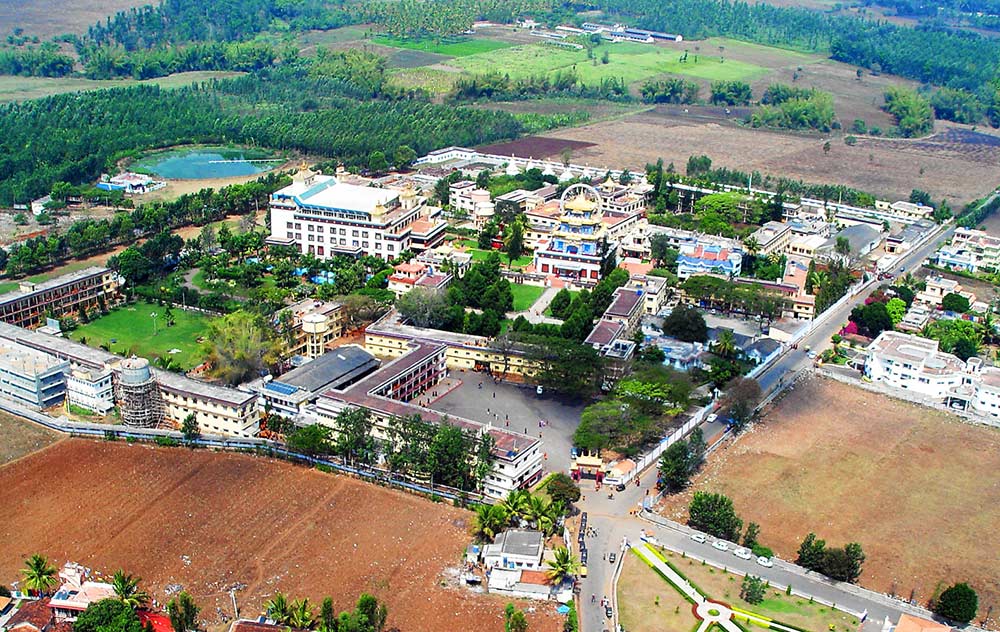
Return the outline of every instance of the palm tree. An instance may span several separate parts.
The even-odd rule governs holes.
[[[541,529],[541,523],[547,515],[547,504],[541,497],[529,495],[523,511],[522,516],[529,524],[533,525],[537,528]]]
[[[503,507],[509,520],[513,521],[523,516],[524,511],[530,497],[530,493],[525,490],[518,489],[510,491],[506,497],[498,503],[498,506]]]
[[[24,587],[30,592],[34,592],[43,595],[50,589],[54,587],[58,584],[57,569],[48,562],[47,558],[40,554],[34,554],[25,561],[26,566],[21,572],[24,579]]]
[[[134,610],[143,606],[149,601],[149,597],[147,593],[139,588],[139,583],[141,578],[126,574],[123,570],[119,570],[114,575],[112,582],[115,594],[119,600],[128,605]]]
[[[560,518],[564,517],[565,511],[565,505],[561,502],[549,501],[545,506],[544,513],[538,518],[538,529],[548,535],[552,533]]]
[[[286,597],[279,590],[265,605],[265,609],[267,617],[282,625],[288,625],[291,618],[291,609]]]
[[[496,505],[475,505],[475,531],[477,536],[490,541],[507,526],[509,518],[507,511],[501,504]]]
[[[731,358],[736,354],[737,350],[734,334],[730,329],[721,330],[717,339],[712,346],[713,350],[717,354],[725,358]]]
[[[554,548],[552,559],[545,561],[548,568],[545,572],[548,580],[554,584],[558,584],[565,580],[577,575],[581,569],[581,565],[579,559],[572,555],[568,548],[562,546]]]
[[[744,247],[747,253],[751,257],[755,257],[758,253],[760,249],[759,243],[755,237],[750,236],[743,240]]]
[[[307,599],[295,600],[291,603],[288,625],[298,630],[310,629],[316,624],[309,604],[309,600]]]
[[[829,276],[826,272],[819,270],[814,270],[811,274],[812,289],[814,295],[818,293],[819,289],[826,285],[829,281]]]

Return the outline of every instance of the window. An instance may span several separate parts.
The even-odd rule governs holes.
[[[286,228],[293,228],[294,226],[293,222],[286,222]]]
[[[340,228],[339,230],[339,234],[342,235],[346,235],[346,231],[344,228]]]
[[[307,228],[309,232],[314,232],[315,230],[315,229],[314,225],[307,225]]]
[[[387,245],[387,249],[389,252],[393,252],[394,250],[394,246],[393,244],[389,244]]]
[[[324,247],[322,246],[318,246],[317,253],[317,254],[321,256],[324,255]],[[322,241],[322,237],[321,236],[320,241]]]
[[[313,234],[308,234],[308,241],[312,242],[313,240],[314,242],[315,237]]]
[[[302,238],[302,234],[297,232],[295,236],[295,237],[297,240],[301,240]]]
[[[320,225],[319,224],[316,228],[316,231],[321,233],[324,232],[324,226]]]
[[[368,231],[364,231],[363,233],[363,237],[366,238],[370,237],[369,236],[369,232]]]
[[[296,221],[295,226],[296,230],[301,230],[301,223],[297,222]]]
[[[340,245],[346,245],[346,239],[342,238],[339,241]]]
[[[369,249],[369,243],[368,241],[364,241],[363,243],[362,241],[362,247],[367,249],[368,247]]]
[[[317,241],[321,243],[324,241],[324,237],[321,235],[320,234],[317,238]]]
[[[290,231],[286,233],[288,239],[294,239],[294,233]]]
[[[352,237],[358,237],[359,235],[359,231],[357,230],[352,230]]]

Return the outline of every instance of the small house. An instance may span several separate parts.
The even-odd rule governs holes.
[[[533,530],[510,529],[497,535],[493,544],[486,545],[483,550],[483,561],[487,568],[518,569],[525,569],[532,570],[540,568],[544,547],[544,540],[541,532]]]

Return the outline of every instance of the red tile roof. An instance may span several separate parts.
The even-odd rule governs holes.
[[[41,600],[35,601],[22,602],[20,609],[9,619],[6,625],[6,629],[12,630],[18,627],[29,627],[39,630],[43,630],[52,620],[53,614],[49,606],[49,599],[47,598]]]

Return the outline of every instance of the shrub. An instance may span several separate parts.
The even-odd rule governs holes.
[[[933,611],[940,616],[964,624],[969,623],[975,617],[978,607],[978,595],[967,583],[956,583],[945,590],[934,604]]]

